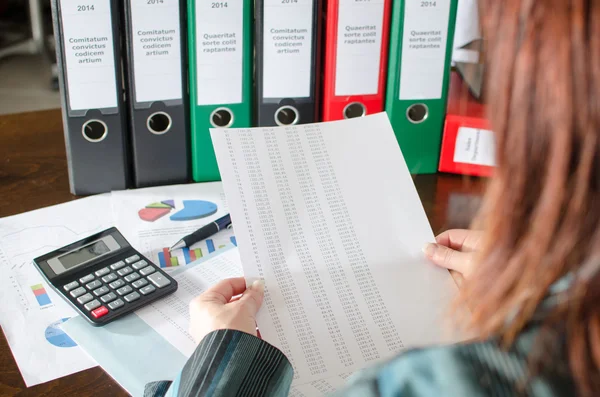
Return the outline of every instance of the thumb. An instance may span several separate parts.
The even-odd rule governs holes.
[[[457,271],[464,274],[469,268],[472,257],[472,253],[466,253],[454,250],[439,244],[428,243],[424,246],[423,251],[426,257],[432,261],[437,265],[445,268]]]
[[[256,315],[262,304],[264,296],[264,280],[255,280],[252,284],[243,294],[239,300],[240,304],[242,304],[247,307],[250,311],[252,315]]]

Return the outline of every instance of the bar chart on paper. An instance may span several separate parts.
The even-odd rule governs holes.
[[[169,252],[169,247],[164,247],[160,249],[150,251],[150,258],[162,268],[166,268],[186,265],[229,245],[237,246],[237,241],[235,236],[231,230],[225,230],[220,232],[211,238],[197,243],[191,247],[187,247]]]

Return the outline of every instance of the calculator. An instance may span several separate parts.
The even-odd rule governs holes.
[[[51,287],[77,311],[93,325],[102,326],[177,290],[178,284],[174,279],[133,248],[116,228],[113,227],[34,259],[34,263]]]

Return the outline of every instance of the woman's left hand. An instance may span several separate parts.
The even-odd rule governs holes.
[[[242,277],[222,280],[201,294],[190,302],[190,333],[198,344],[209,332],[221,329],[231,329],[245,332],[257,336],[255,317],[262,304],[264,293],[264,282],[260,280],[255,281],[250,287],[246,289],[246,280]],[[241,294],[240,298],[232,299]]]

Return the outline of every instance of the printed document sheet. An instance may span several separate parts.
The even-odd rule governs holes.
[[[266,280],[265,300],[257,319],[262,338],[283,350],[295,369],[295,384],[302,384],[346,374],[394,355],[405,348],[457,340],[445,320],[447,306],[458,290],[448,272],[428,262],[420,250],[425,243],[434,241],[434,236],[385,112],[371,116],[340,121],[292,126],[242,129],[212,129],[211,133],[242,261],[244,274],[250,284],[256,277]]]

